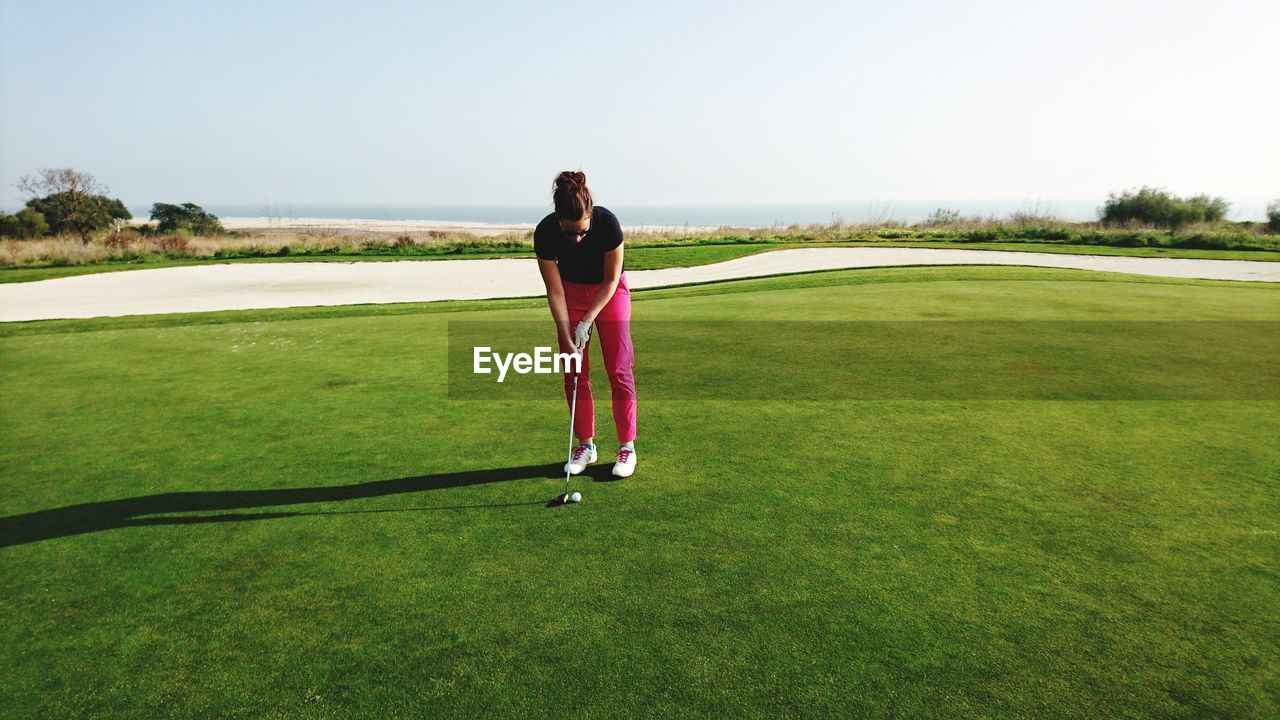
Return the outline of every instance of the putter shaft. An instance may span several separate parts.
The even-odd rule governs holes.
[[[573,378],[573,389],[571,403],[571,416],[569,429],[568,448],[568,455],[566,467],[566,478],[563,496],[567,501],[571,475],[567,465],[572,462],[573,446],[573,429],[576,416],[576,398],[578,387],[578,372],[575,372]]]
[[[576,399],[578,388],[579,373],[581,368],[581,358],[578,365],[573,374],[573,389],[571,399],[571,410],[568,443],[568,455],[566,465],[566,478],[564,490],[561,497],[562,503],[568,503],[569,491],[571,476],[567,465],[572,462],[574,431],[574,425],[576,417]],[[580,352],[585,354],[586,350],[585,343]],[[590,330],[588,330],[588,339],[590,336]]]

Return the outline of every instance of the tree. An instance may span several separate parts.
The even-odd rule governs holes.
[[[1280,198],[1269,203],[1266,208],[1266,212],[1268,221],[1268,231],[1275,233],[1280,233]]]
[[[91,232],[110,226],[113,219],[131,219],[131,215],[120,200],[106,197],[110,188],[96,180],[92,174],[80,172],[70,168],[41,169],[36,176],[24,174],[17,185],[19,190],[31,196],[26,203],[27,207],[44,216],[52,233],[72,232],[79,235],[84,242],[89,242]]]
[[[15,214],[0,213],[0,236],[27,239],[38,237],[48,233],[49,227],[44,215],[28,207]]]
[[[190,202],[179,205],[157,203],[153,204],[150,219],[157,221],[157,229],[164,232],[171,232],[181,229],[186,229],[196,235],[220,234],[226,232],[217,217],[203,210],[200,206]]]

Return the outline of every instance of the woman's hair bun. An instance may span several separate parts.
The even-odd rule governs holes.
[[[562,171],[556,179],[556,185],[558,189],[571,191],[575,191],[582,187],[585,187],[586,181],[585,173],[578,171]]]
[[[592,211],[593,205],[591,194],[586,185],[586,177],[583,171],[561,171],[554,181],[553,197],[557,216],[575,220]]]

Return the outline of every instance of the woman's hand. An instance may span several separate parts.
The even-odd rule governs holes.
[[[578,323],[574,330],[573,340],[572,344],[577,350],[581,351],[587,344],[590,338],[592,322],[584,319]]]
[[[578,352],[577,351],[574,345],[573,337],[571,332],[567,333],[559,333],[559,342],[561,348],[567,348],[567,352],[572,353]]]

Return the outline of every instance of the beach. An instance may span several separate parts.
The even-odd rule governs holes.
[[[343,219],[327,218],[221,217],[222,226],[229,231],[246,232],[264,232],[295,231],[340,234],[350,233],[367,234],[462,233],[482,237],[491,237],[515,233],[520,234],[531,232],[535,228],[535,223],[496,223],[426,220],[392,220],[347,218]],[[668,225],[624,225],[623,230],[628,233],[670,233],[703,232],[718,229],[714,226]],[[138,225],[147,224],[148,220],[136,219],[133,224]]]

